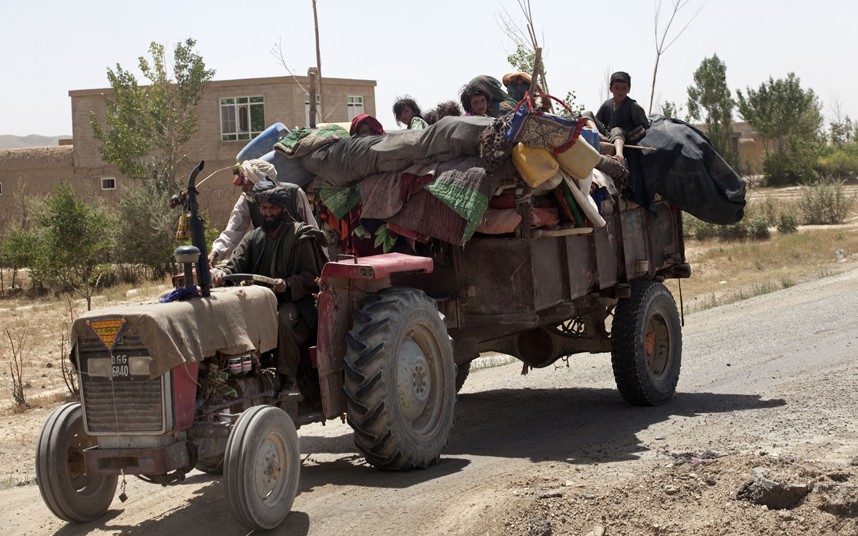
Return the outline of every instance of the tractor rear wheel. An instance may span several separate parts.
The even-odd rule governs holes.
[[[452,346],[444,321],[433,300],[420,290],[405,288],[390,288],[368,297],[361,309],[355,312],[353,326],[347,337],[347,350],[344,362],[348,420],[355,432],[355,444],[371,464],[382,469],[397,470],[426,467],[438,459],[452,428],[456,395],[456,366],[453,360]]]

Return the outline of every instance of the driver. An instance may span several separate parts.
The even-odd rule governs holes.
[[[296,378],[300,359],[300,350],[307,342],[312,329],[316,326],[317,315],[312,294],[318,291],[317,280],[327,259],[322,249],[325,243],[322,232],[311,226],[294,220],[287,210],[291,199],[289,188],[269,180],[261,180],[253,187],[252,196],[263,217],[262,225],[244,237],[225,264],[212,270],[212,286],[222,286],[226,274],[247,273],[263,275],[275,279],[273,289],[278,299],[278,346],[276,356],[276,367],[281,379],[281,387],[284,392],[298,393]]]
[[[233,184],[241,187],[241,193],[230,215],[226,228],[213,243],[208,257],[209,265],[213,266],[220,259],[226,259],[246,234],[253,228],[260,226],[262,218],[257,207],[254,205],[251,193],[254,186],[257,182],[266,179],[277,181],[277,170],[270,162],[259,159],[245,161],[234,168],[233,172],[235,176]],[[299,186],[288,183],[280,184],[290,184],[290,203],[287,209],[294,218],[317,228],[318,226],[305,193]]]

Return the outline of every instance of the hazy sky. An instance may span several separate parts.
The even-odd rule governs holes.
[[[0,72],[4,73],[0,94],[6,105],[0,119],[0,134],[70,135],[71,105],[68,90],[107,87],[106,68],[118,64],[137,73],[137,57],[146,54],[151,40],[171,47],[189,37],[197,40],[196,49],[219,80],[287,75],[270,50],[280,40],[288,66],[301,76],[315,63],[312,0],[244,1],[148,0],[134,3],[103,0],[76,2],[7,0],[2,3],[4,30],[0,35]],[[391,109],[395,97],[408,93],[426,110],[445,100],[457,99],[460,87],[476,75],[489,74],[499,79],[511,69],[505,58],[514,48],[498,22],[503,8],[517,21],[524,21],[517,0],[396,0],[318,0],[323,75],[376,80],[377,115],[387,130],[396,128]],[[704,8],[661,59],[656,85],[654,113],[666,99],[684,107],[693,74],[704,58],[717,54],[726,65],[730,89],[756,89],[771,76],[778,80],[795,71],[803,88],[815,91],[829,120],[839,103],[840,113],[858,119],[858,38],[858,3],[841,0],[691,0],[674,21],[673,36],[702,4]],[[606,98],[606,74],[623,69],[632,75],[631,96],[648,108],[655,55],[654,2],[645,0],[581,1],[569,0],[531,0],[535,26],[543,48],[550,92],[560,97],[574,90],[578,102],[593,110]],[[673,0],[664,0],[662,27],[666,23]]]

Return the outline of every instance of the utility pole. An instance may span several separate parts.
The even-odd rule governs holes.
[[[316,105],[317,83],[317,69],[312,67],[308,69],[309,87],[309,128],[316,128],[317,107]]]
[[[319,96],[319,104],[323,109],[323,100],[322,81],[321,64],[318,17],[317,8],[317,0],[312,0],[314,19],[315,34],[316,56],[317,63],[316,67],[317,87],[317,93]],[[315,101],[311,101],[311,111],[314,104]]]

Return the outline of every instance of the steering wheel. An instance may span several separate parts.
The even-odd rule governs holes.
[[[228,274],[223,276],[223,281],[236,281],[240,282],[245,281],[252,281],[265,284],[273,288],[276,279],[261,275],[249,273],[235,273],[233,274]]]

